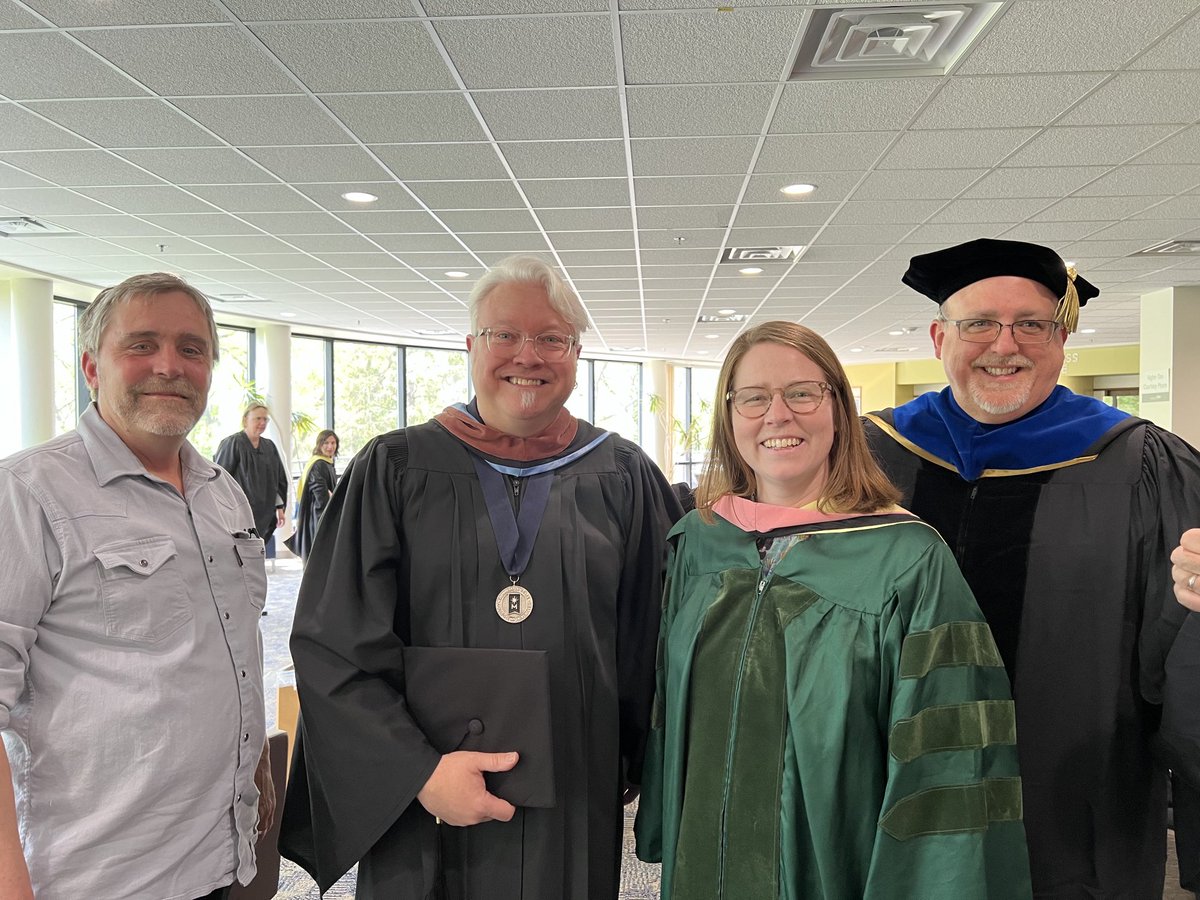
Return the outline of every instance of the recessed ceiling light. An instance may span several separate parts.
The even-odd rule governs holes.
[[[894,336],[899,336],[905,334],[905,331],[902,329],[898,329],[896,330],[892,330],[888,332],[889,335]]]
[[[863,352],[863,348],[861,347],[853,347],[855,348],[850,348],[849,352],[854,353],[858,353]]]
[[[1096,333],[1097,329],[1093,328],[1088,328],[1082,329],[1080,333],[1085,334],[1092,334]]]
[[[454,278],[464,278],[469,277],[469,273],[461,271],[447,271],[444,273],[447,277]]]
[[[815,189],[815,185],[804,183],[795,183],[780,188],[780,192],[790,196],[802,196],[812,193]]]
[[[280,315],[287,318],[294,318],[298,315],[293,312],[281,312]]]
[[[715,340],[720,338],[720,334],[706,334],[704,338],[711,340]]]
[[[725,308],[717,310],[717,314],[723,316],[727,316],[736,314],[736,310],[731,308]]]
[[[754,275],[761,274],[764,270],[759,267],[746,267],[738,270],[740,274],[749,275]]]
[[[366,192],[358,191],[350,191],[340,194],[342,198],[348,201],[358,203],[370,203],[379,200],[378,196]]]
[[[705,350],[697,350],[696,352],[700,355],[708,355],[709,351]]]

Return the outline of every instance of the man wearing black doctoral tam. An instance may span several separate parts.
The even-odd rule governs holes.
[[[283,820],[282,853],[304,865],[324,891],[357,861],[359,900],[614,900],[618,893],[623,793],[638,782],[652,699],[666,533],[682,512],[666,479],[635,444],[571,416],[563,406],[575,385],[580,333],[587,327],[587,314],[570,288],[540,259],[516,256],[499,264],[477,283],[469,300],[473,334],[466,339],[476,397],[469,405],[449,408],[428,423],[378,436],[356,456],[328,506],[300,590],[291,645],[301,708],[301,725]],[[479,692],[475,705],[454,690],[461,728],[441,695],[451,681]],[[509,744],[530,735],[530,745]]]
[[[1013,684],[1027,837],[1035,898],[1158,898],[1163,889],[1168,772],[1197,777],[1196,735],[1180,736],[1167,727],[1175,709],[1200,703],[1200,681],[1194,677],[1197,621],[1173,597],[1168,556],[1186,527],[1200,519],[1200,455],[1180,437],[1058,385],[1067,336],[1077,328],[1080,307],[1100,293],[1048,248],[1021,242],[982,239],[914,258],[902,281],[940,304],[930,330],[936,355],[944,364],[949,388],[865,417],[871,449],[904,495],[904,505],[937,528],[951,547],[993,631]],[[1177,799],[1194,797],[1194,786],[1176,778]]]

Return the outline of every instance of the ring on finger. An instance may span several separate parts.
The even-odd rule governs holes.
[[[1193,591],[1195,590],[1194,586],[1197,579],[1197,574],[1193,574],[1187,579],[1186,586],[1189,591]]]

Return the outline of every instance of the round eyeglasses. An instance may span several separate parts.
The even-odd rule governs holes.
[[[1022,320],[1009,324],[989,319],[963,319],[955,320],[940,318],[943,322],[955,325],[960,338],[966,342],[979,343],[991,343],[998,339],[1004,328],[1009,328],[1015,341],[1019,344],[1038,344],[1050,342],[1058,328],[1062,327],[1058,321],[1032,319]]]
[[[755,419],[763,417],[773,402],[775,394],[780,394],[788,408],[793,412],[799,414],[811,413],[820,406],[826,393],[832,393],[832,386],[825,382],[809,381],[801,381],[792,383],[782,388],[748,387],[727,392],[726,399],[732,403],[734,409],[743,417]]]
[[[489,327],[481,330],[477,335],[485,338],[490,351],[504,358],[513,358],[519,353],[526,342],[532,342],[536,353],[544,362],[553,362],[565,359],[577,342],[577,338],[571,335],[554,332],[545,332],[532,337],[513,330]]]

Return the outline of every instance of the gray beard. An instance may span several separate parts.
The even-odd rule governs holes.
[[[990,392],[980,389],[973,384],[970,389],[970,394],[973,401],[978,407],[991,415],[1007,415],[1017,411],[1028,402],[1030,393],[1030,386],[1026,386],[1020,395],[1001,404],[990,398]]]

